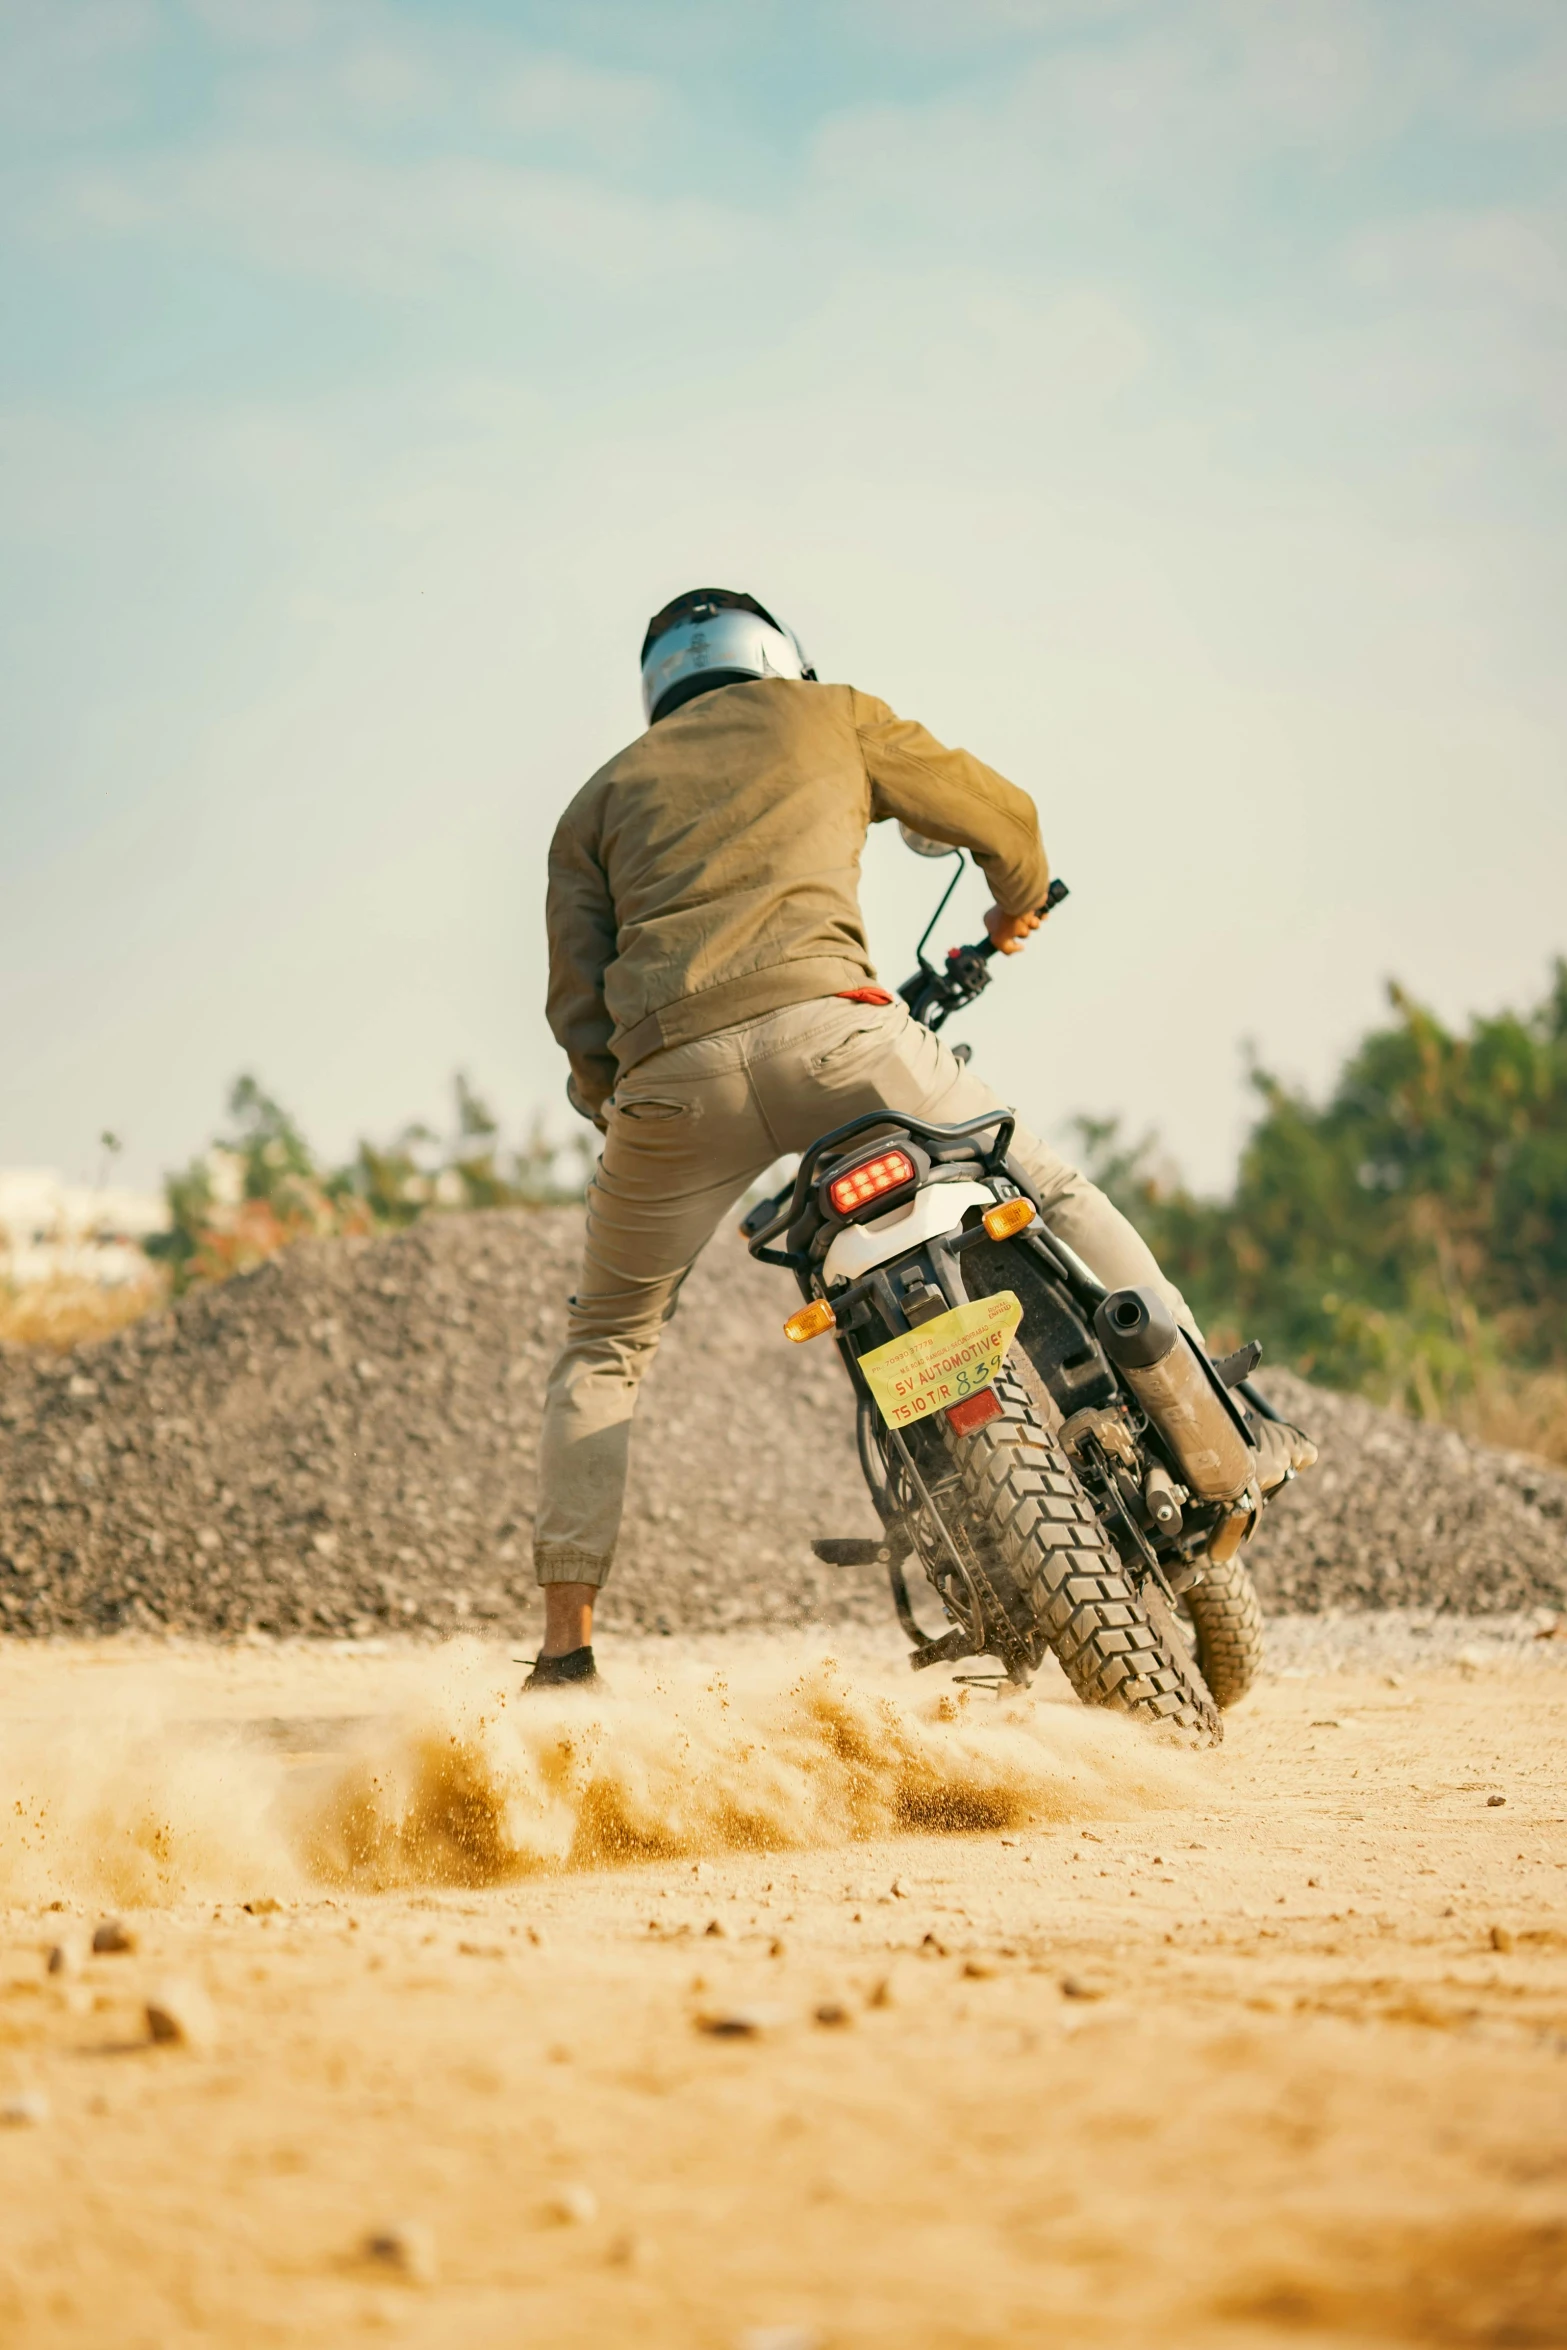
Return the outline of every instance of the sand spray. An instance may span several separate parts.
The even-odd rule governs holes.
[[[915,1685],[801,1642],[769,1641],[719,1666],[659,1649],[617,1657],[612,1693],[521,1697],[519,1670],[470,1641],[420,1655],[353,1693],[373,1710],[320,1717],[320,1670],[304,1650],[278,1659],[268,1713],[203,1711],[200,1672],[176,1677],[156,1662],[51,1688],[47,1712],[11,1713],[0,1725],[0,1901],[159,1907],[197,1900],[500,1885],[535,1875],[740,1852],[846,1846],[889,1833],[958,1834],[1177,1809],[1211,1797],[1211,1765],[1122,1718],[1064,1702]]]

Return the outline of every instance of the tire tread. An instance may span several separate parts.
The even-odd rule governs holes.
[[[1192,1622],[1197,1663],[1218,1707],[1231,1708],[1250,1690],[1263,1661],[1265,1642],[1262,1608],[1249,1569],[1239,1556],[1216,1566],[1210,1564],[1203,1581],[1185,1595],[1184,1606]]]
[[[987,1535],[985,1566],[977,1577],[987,1615],[1004,1618],[1003,1638],[1027,1663],[1038,1664],[1042,1647],[1053,1650],[1080,1699],[1216,1739],[1223,1735],[1219,1712],[1183,1641],[1163,1638],[1112,1550],[1065,1456],[1039,1425],[1023,1383],[1005,1369],[995,1383],[1002,1415],[966,1438],[944,1431],[947,1446]]]

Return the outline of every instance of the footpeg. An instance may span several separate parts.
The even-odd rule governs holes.
[[[886,1565],[905,1553],[897,1553],[885,1537],[868,1538],[820,1538],[813,1540],[811,1547],[816,1558],[827,1565],[845,1567]]]
[[[910,1670],[918,1671],[937,1664],[957,1661],[983,1653],[975,1647],[969,1634],[961,1629],[955,1629],[945,1635],[914,1651],[909,1658]]]

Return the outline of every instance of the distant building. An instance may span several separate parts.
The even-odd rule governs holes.
[[[60,1278],[84,1279],[105,1288],[146,1281],[150,1270],[143,1243],[168,1228],[167,1209],[161,1197],[111,1186],[99,1189],[66,1183],[52,1170],[0,1169],[0,1282],[19,1289]]]

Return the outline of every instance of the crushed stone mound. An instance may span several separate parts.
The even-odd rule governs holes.
[[[37,1636],[125,1630],[366,1636],[384,1631],[533,1630],[539,1618],[530,1562],[540,1408],[580,1247],[580,1211],[492,1211],[432,1220],[390,1239],[300,1244],[265,1267],[65,1358],[0,1353],[0,1631]],[[634,1441],[632,1495],[604,1627],[656,1631],[884,1621],[889,1607],[879,1571],[823,1568],[808,1548],[813,1535],[876,1530],[857,1464],[842,1375],[832,1348],[787,1346],[779,1327],[795,1296],[787,1277],[755,1264],[726,1232],[696,1265],[644,1390]],[[1465,1611],[1560,1605],[1567,1596],[1567,1475],[1275,1375],[1271,1391],[1322,1443],[1323,1463],[1278,1502],[1252,1554],[1266,1599],[1290,1610],[1396,1605]]]
[[[300,1243],[252,1275],[188,1295],[175,1309],[64,1359],[10,1354],[0,1361],[0,1629],[36,1633],[134,1629],[367,1635],[392,1629],[537,1628],[531,1549],[540,1407],[579,1262],[581,1212],[510,1210],[437,1218],[381,1241]],[[822,1568],[808,1550],[813,1533],[874,1529],[831,1351],[790,1348],[779,1326],[796,1299],[786,1277],[753,1265],[736,1237],[724,1236],[694,1271],[643,1394],[634,1443],[634,1488],[603,1622],[652,1631],[872,1616],[883,1606],[877,1576]]]
[[[1249,1558],[1266,1602],[1282,1611],[1318,1612],[1328,1608],[1428,1608],[1466,1612],[1561,1606],[1567,1598],[1567,1475],[1529,1456],[1475,1442],[1439,1425],[1420,1423],[1276,1370],[1260,1381],[1274,1407],[1306,1428],[1320,1448],[1319,1464],[1271,1502]]]

